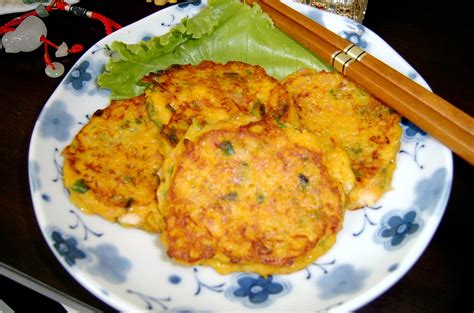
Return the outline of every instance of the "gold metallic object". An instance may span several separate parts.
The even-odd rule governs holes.
[[[345,16],[358,22],[361,23],[365,15],[366,10],[368,2],[368,0],[298,0],[298,2],[308,4],[319,9],[323,10],[340,15]]]
[[[360,61],[367,53],[366,51],[360,48],[354,44],[351,44],[347,46],[343,51],[344,52],[355,60]]]
[[[339,72],[344,75],[348,67],[349,67],[351,63],[355,61],[355,59],[349,56],[349,55],[342,51],[335,51],[331,56],[331,65]]]

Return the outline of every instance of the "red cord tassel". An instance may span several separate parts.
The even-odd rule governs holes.
[[[109,35],[115,30],[122,28],[119,24],[103,15],[95,12],[89,11],[83,8],[66,4],[62,1],[57,1],[45,7],[48,12],[55,10],[59,10],[73,13],[75,15],[87,17],[94,20],[100,21],[104,26],[106,34]],[[35,11],[31,11],[11,20],[4,25],[0,27],[0,36],[6,33],[14,30],[23,20],[32,15],[37,16],[39,14]]]
[[[93,19],[98,20],[102,22],[105,28],[105,31],[107,35],[111,34],[114,30],[117,30],[121,28],[122,26],[110,19],[98,13],[92,12],[91,11],[90,18]]]
[[[55,6],[57,9],[72,13],[75,15],[80,16],[87,17],[91,19],[100,21],[104,25],[105,31],[107,35],[111,34],[115,30],[120,29],[122,26],[110,19],[101,14],[91,11],[85,9],[77,6],[69,5],[62,2],[58,2]]]
[[[51,66],[52,69],[55,70],[55,66],[53,65],[49,55],[48,47],[48,43],[46,42],[50,41],[45,38],[47,37],[41,36],[40,39],[44,44],[44,60],[47,66]]]

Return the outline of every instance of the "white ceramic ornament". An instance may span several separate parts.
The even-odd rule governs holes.
[[[61,76],[64,72],[64,67],[61,63],[57,62],[52,62],[52,63],[46,66],[45,71],[46,75],[52,78],[56,78]]]
[[[55,53],[55,57],[60,58],[68,55],[68,47],[66,43],[64,41],[58,48]]]
[[[30,52],[36,49],[41,46],[42,42],[40,40],[40,36],[47,36],[47,30],[46,26],[43,21],[39,18],[35,16],[29,16],[13,31],[7,33],[3,36],[2,40],[2,44],[4,48],[7,53]]]

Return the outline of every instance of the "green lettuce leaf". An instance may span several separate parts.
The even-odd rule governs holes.
[[[113,42],[110,48],[112,56],[107,64],[104,72],[99,76],[98,81],[99,86],[111,90],[111,99],[118,99],[128,98],[141,94],[145,89],[147,85],[140,80],[147,74],[165,69],[173,64],[197,64],[205,59],[223,63],[233,60],[261,66],[272,76],[280,79],[302,67],[311,67],[317,70],[331,70],[331,67],[280,30],[274,26],[270,18],[262,12],[258,5],[250,6],[237,0],[209,0],[208,6],[202,10],[194,17],[182,20],[180,24],[172,28],[167,34],[134,44],[127,44],[117,41]]]

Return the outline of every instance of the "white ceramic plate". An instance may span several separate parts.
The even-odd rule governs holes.
[[[376,206],[347,213],[342,232],[338,233],[337,243],[328,253],[304,270],[288,275],[278,275],[264,279],[248,272],[222,276],[207,267],[186,267],[173,264],[166,255],[156,236],[139,230],[126,229],[97,217],[83,214],[71,204],[61,181],[62,169],[61,151],[83,126],[94,111],[108,106],[108,93],[98,89],[95,81],[107,61],[104,46],[116,40],[134,43],[148,36],[161,35],[183,17],[195,15],[205,4],[197,0],[164,9],[103,39],[85,53],[67,75],[48,101],[38,119],[32,135],[29,158],[29,172],[31,192],[37,219],[46,241],[57,258],[73,277],[92,293],[120,311],[167,310],[176,311],[189,310],[198,312],[255,310],[276,312],[321,311],[332,309],[343,311],[354,310],[374,299],[401,278],[417,260],[427,246],[442,218],[449,195],[452,177],[452,154],[448,149],[407,121],[403,121],[403,137],[393,181],[393,190],[387,193]],[[348,19],[291,2],[295,8],[352,41],[423,85],[428,86],[414,69],[381,39],[367,28]]]

